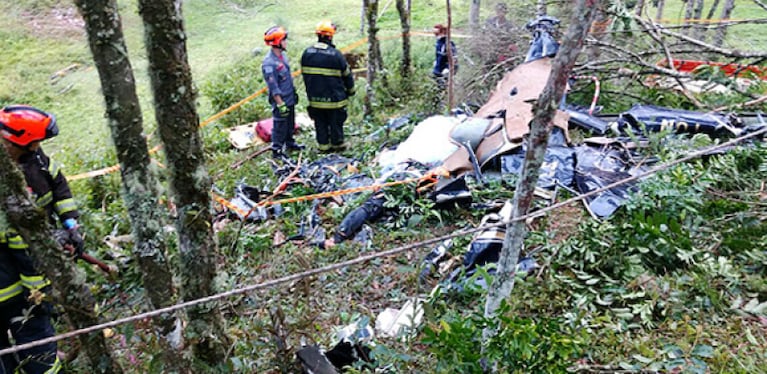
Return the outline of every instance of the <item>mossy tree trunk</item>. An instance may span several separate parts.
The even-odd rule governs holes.
[[[512,210],[512,219],[527,214],[534,198],[534,193],[545,154],[554,116],[565,91],[567,80],[580,52],[596,11],[600,6],[600,0],[577,0],[568,30],[557,54],[552,63],[552,69],[546,85],[534,107],[534,117],[530,125],[530,133],[527,138],[528,144],[522,172],[515,191]],[[516,266],[526,233],[525,220],[511,221],[507,224],[505,238],[496,273],[490,287],[485,306],[485,317],[492,317],[501,304],[512,293]],[[493,333],[492,328],[484,331],[486,337]]]
[[[53,300],[64,308],[66,320],[76,329],[85,328],[101,323],[94,309],[96,302],[85,280],[84,274],[77,268],[73,259],[66,255],[64,249],[54,240],[48,220],[42,210],[38,209],[28,198],[26,191],[26,183],[24,177],[3,147],[0,148],[0,210],[4,216],[1,221],[13,228],[20,234],[29,247],[29,254],[34,259],[36,268],[52,282]],[[78,338],[87,355],[91,373],[123,373],[122,369],[113,358],[111,351],[101,331],[88,334],[81,334]]]
[[[405,0],[396,0],[396,5],[400,20],[402,35],[402,56],[400,69],[400,73],[403,78],[408,78],[411,74],[411,67],[412,69],[410,34],[411,27],[410,22],[411,15],[406,3]],[[404,79],[405,82],[411,82],[407,79]]]
[[[199,131],[199,120],[195,105],[196,93],[187,56],[186,40],[181,9],[181,2],[177,0],[139,0],[139,9],[144,25],[150,77],[154,100],[155,112],[159,133],[164,145],[170,173],[170,186],[178,214],[176,224],[182,271],[182,298],[187,301],[215,294],[213,282],[217,269],[217,247],[213,236],[210,192],[211,180],[205,166],[202,141]],[[223,319],[217,303],[209,303],[196,306],[188,309],[189,323],[185,332],[188,343],[193,346],[195,357],[210,365],[222,364],[229,346],[228,338],[225,334]]]
[[[380,50],[377,35],[378,29],[377,24],[378,0],[363,0],[364,8],[368,27],[367,31],[368,37],[368,49],[366,83],[366,93],[363,102],[363,113],[366,118],[373,114],[374,90],[374,86],[380,67]]]
[[[167,248],[162,229],[165,218],[158,200],[157,181],[149,169],[150,161],[146,139],[143,133],[142,115],[136,91],[134,77],[123,34],[121,19],[118,10],[116,0],[74,0],[85,22],[90,47],[101,81],[102,90],[105,100],[106,115],[121,168],[123,195],[129,214],[135,243],[133,253],[140,267],[144,289],[153,308],[157,309],[172,305],[177,299],[171,271],[167,258]],[[182,352],[181,325],[182,313],[164,315],[153,320],[162,346],[161,354],[164,365],[164,372],[189,372],[190,365]]]

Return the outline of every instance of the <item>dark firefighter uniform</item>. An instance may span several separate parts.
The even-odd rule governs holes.
[[[348,98],[354,94],[354,79],[350,69],[344,57],[330,41],[316,43],[305,50],[301,58],[302,74],[306,89],[309,103],[308,108],[308,114],[315,121],[316,138],[321,151],[328,151],[331,147],[338,148],[344,148],[344,136],[343,125],[347,117],[346,107],[348,103]]]
[[[0,231],[0,348],[7,348],[11,346],[6,330],[10,331],[17,345],[53,336],[55,332],[50,321],[51,305],[45,301],[37,305],[27,300],[32,290],[44,292],[51,282],[35,270],[32,258],[28,254],[28,247],[19,234],[12,230]],[[71,219],[76,219],[79,215],[69,187],[57,164],[52,161],[39,149],[21,156],[18,165],[23,172],[30,192],[38,207],[43,208],[53,224],[57,216],[61,223]],[[57,373],[61,368],[61,363],[57,357],[57,343],[51,343],[3,356],[0,374],[23,373]]]

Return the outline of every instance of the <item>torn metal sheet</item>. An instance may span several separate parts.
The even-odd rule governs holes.
[[[584,194],[601,188],[613,183],[638,174],[646,170],[647,166],[634,166],[627,163],[620,151],[609,147],[601,149],[584,145],[576,148],[576,164],[575,183],[578,190]],[[629,194],[636,190],[636,182],[632,182],[604,191],[584,200],[587,209],[592,216],[599,219],[603,219],[610,216],[629,198]]]
[[[543,188],[553,188],[560,184],[567,186],[572,185],[574,176],[575,160],[575,150],[567,145],[563,134],[557,127],[551,133],[543,164],[541,166],[537,186]],[[523,165],[527,148],[526,143],[521,149],[512,154],[501,156],[501,169],[502,173],[520,174],[522,170]]]
[[[521,146],[522,139],[530,131],[529,126],[534,116],[533,105],[545,86],[551,71],[551,59],[545,58],[520,65],[506,74],[496,87],[490,98],[475,114],[474,118],[485,118],[490,120],[490,124],[481,140],[474,150],[479,164],[481,168],[502,154],[508,153]],[[454,176],[473,171],[471,156],[464,148],[459,148],[455,152],[445,159],[442,166]],[[552,122],[567,134],[568,114],[558,109]]]
[[[647,131],[656,132],[668,129],[678,133],[704,133],[716,135],[738,135],[742,132],[740,120],[732,114],[724,114],[713,112],[705,113],[647,105],[637,104],[627,111],[620,114],[617,123],[617,130],[624,132],[630,129],[639,130],[643,128]]]

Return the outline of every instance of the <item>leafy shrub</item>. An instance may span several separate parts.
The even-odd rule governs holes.
[[[261,71],[261,59],[256,57],[249,57],[236,62],[229,66],[224,67],[216,74],[201,85],[201,92],[209,99],[214,110],[218,112],[228,108],[266,86]],[[271,110],[264,94],[246,103],[239,108],[222,117],[218,121],[227,126],[232,126],[250,122],[270,116]]]
[[[588,343],[588,337],[584,330],[577,330],[560,319],[544,317],[534,319],[512,316],[508,304],[504,303],[498,311],[498,328],[496,334],[487,341],[482,342],[482,330],[490,326],[495,326],[496,320],[486,318],[478,314],[473,314],[467,317],[448,317],[425,327],[422,342],[429,345],[429,350],[434,356],[435,372],[444,373],[484,373],[483,366],[489,363],[497,363],[499,373],[565,372],[582,354]]]

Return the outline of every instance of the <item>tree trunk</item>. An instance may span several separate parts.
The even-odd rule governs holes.
[[[365,31],[365,27],[366,21],[365,22],[366,16],[366,8],[367,8],[366,4],[366,0],[362,0],[362,5],[360,15],[360,35],[364,35]]]
[[[706,18],[707,20],[711,20],[713,17],[718,6],[720,2],[720,0],[714,0],[708,13]]]
[[[693,30],[694,30],[692,34],[696,39],[704,40],[705,35],[704,31],[705,27],[702,22],[702,16],[704,5],[704,0],[695,0],[695,7],[693,13],[693,21],[694,19]]]
[[[600,0],[577,0],[570,26],[558,52],[552,63],[552,69],[546,85],[534,107],[534,117],[530,125],[531,131],[528,137],[528,145],[522,172],[515,191],[512,208],[512,220],[507,224],[505,238],[497,270],[490,287],[485,306],[485,316],[489,318],[493,316],[503,300],[509,297],[513,288],[516,266],[526,232],[524,220],[514,221],[513,219],[526,214],[532,203],[541,165],[544,159],[553,118],[565,91],[567,80],[585,39],[596,10],[600,7]],[[494,332],[487,328],[483,333],[486,338]]]
[[[716,30],[713,41],[713,44],[718,47],[722,46],[726,37],[728,27],[724,25],[720,25]],[[731,14],[735,7],[735,0],[725,0],[722,11],[721,16],[721,20],[726,20],[730,18]]]
[[[604,9],[601,7],[596,11],[592,25],[589,34],[592,39],[602,43],[608,36],[607,30],[611,22],[611,18]],[[601,55],[601,50],[598,44],[593,44],[586,48],[586,53],[588,61],[597,61]]]
[[[72,260],[53,238],[48,221],[43,212],[34,205],[27,197],[25,179],[4,148],[0,147],[0,209],[3,213],[0,221],[15,229],[22,237],[30,249],[29,254],[34,259],[37,269],[52,282],[54,301],[65,309],[65,319],[76,329],[86,328],[101,323],[94,310],[96,302],[85,281],[85,277]],[[104,337],[101,332],[78,335],[81,345],[85,349],[92,373],[123,373],[122,369],[115,361]]]
[[[366,118],[373,114],[374,88],[374,84],[377,77],[379,66],[380,50],[378,46],[377,34],[378,28],[377,29],[376,15],[378,11],[378,0],[364,0],[364,6],[368,28],[368,50],[366,82],[366,94],[363,100],[363,113]]]
[[[658,0],[657,5],[657,9],[655,19],[656,22],[660,22],[663,16],[663,12],[665,3],[665,0]]]
[[[636,15],[641,17],[643,13],[645,5],[645,0],[638,0],[635,6],[635,13]]]
[[[150,160],[142,123],[142,113],[136,93],[134,77],[123,34],[121,20],[115,0],[75,0],[76,4],[85,22],[89,43],[100,78],[106,106],[106,115],[121,167],[123,195],[131,221],[132,232],[135,242],[133,253],[140,268],[145,292],[154,310],[172,305],[177,300],[172,275],[167,259],[166,246],[162,229],[164,220],[158,200],[157,181],[149,169]],[[188,372],[191,366],[181,351],[183,347],[181,336],[181,313],[164,315],[153,320],[163,349],[161,353],[165,372]]]
[[[180,0],[139,0],[139,9],[145,28],[145,40],[149,63],[149,71],[155,104],[155,112],[160,136],[164,144],[170,175],[170,186],[178,212],[176,225],[181,261],[183,299],[187,301],[215,294],[213,280],[217,271],[217,250],[213,235],[210,192],[211,181],[206,169],[199,127],[199,119],[195,107],[196,91],[192,81],[191,70],[188,62]],[[188,310],[189,324],[185,332],[197,358],[211,365],[222,364],[229,346],[221,313],[216,302],[193,307]]]
[[[681,33],[687,35],[691,34],[689,30],[691,26],[691,21],[693,17],[693,13],[695,2],[695,0],[684,0],[685,4],[685,10],[683,23],[683,27],[680,32]]]
[[[446,0],[447,23],[446,46],[446,51],[448,62],[448,67],[447,96],[447,108],[448,112],[454,107],[454,82],[455,74],[454,57],[452,51],[452,42],[451,38],[452,26],[452,13],[450,0]]]
[[[411,72],[411,55],[410,32],[410,14],[406,7],[405,0],[396,0],[396,5],[399,15],[402,34],[402,57],[400,69],[400,73],[403,78],[408,78]],[[404,79],[405,83],[410,81],[408,79]]]
[[[480,0],[471,0],[469,11],[469,22],[473,29],[475,30],[479,27],[480,23]]]
[[[714,0],[707,14],[706,19],[706,26],[710,26],[710,21],[713,17],[720,3],[720,0]],[[701,27],[699,32],[698,39],[705,42],[708,38],[707,36],[710,34],[709,27]]]

